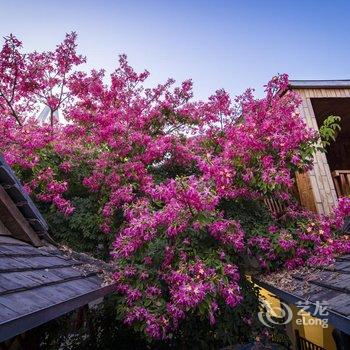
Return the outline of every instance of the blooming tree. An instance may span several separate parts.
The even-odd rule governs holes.
[[[84,57],[76,53],[76,33],[73,32],[66,35],[65,40],[57,46],[56,50],[42,53],[34,52],[27,54],[22,53],[22,43],[12,34],[5,38],[5,42],[0,53],[0,106],[3,114],[12,116],[19,125],[23,125],[27,117],[33,116],[38,110],[38,104],[41,103],[49,108],[50,112],[50,122],[52,127],[54,120],[54,113],[60,108],[62,108],[70,102],[70,92],[66,87],[74,68],[85,61]]]
[[[116,264],[115,278],[120,299],[118,312],[125,322],[152,337],[162,339],[171,337],[183,321],[191,317],[206,318],[213,328],[218,327],[227,314],[245,304],[247,293],[243,286],[246,282],[247,262],[257,262],[260,269],[293,268],[305,264],[330,264],[336,255],[350,251],[350,243],[346,237],[337,235],[345,216],[350,214],[349,199],[342,199],[335,213],[326,218],[298,208],[291,194],[295,171],[304,172],[312,167],[312,156],[317,146],[318,134],[306,126],[296,111],[300,101],[295,92],[287,91],[288,75],[275,76],[265,87],[265,97],[257,100],[250,89],[232,101],[225,91],[219,90],[206,101],[194,101],[190,79],[176,88],[172,79],[153,88],[144,88],[149,72],[136,73],[129,65],[124,54],[119,58],[119,67],[107,78],[103,70],[86,73],[75,69],[86,60],[76,52],[76,35],[72,33],[52,52],[23,54],[20,42],[13,36],[8,37],[0,54],[0,99],[1,151],[22,178],[28,191],[38,200],[54,207],[68,217],[76,210],[69,199],[74,195],[93,196],[101,235],[116,236],[110,252]],[[284,202],[287,208],[283,218],[271,218],[248,229],[238,211],[232,210],[232,206],[252,202],[264,206],[262,198],[272,196]],[[36,118],[38,102],[49,106],[51,113],[50,124],[39,124]],[[68,123],[61,124],[53,118],[59,107]],[[251,322],[248,311],[241,311],[241,318],[248,326]]]

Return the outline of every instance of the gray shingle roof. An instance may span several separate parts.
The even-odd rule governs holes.
[[[0,343],[5,340],[75,309],[101,297],[115,289],[113,284],[103,285],[103,280],[97,273],[102,271],[98,264],[88,263],[86,259],[78,259],[78,254],[74,253],[72,257],[51,246],[37,248],[14,238],[0,235]]]
[[[293,303],[300,301],[307,301],[310,305],[310,311],[314,311],[317,303],[326,303],[329,314],[327,317],[332,324],[337,328],[350,335],[350,255],[346,255],[337,258],[333,266],[321,268],[316,267],[312,268],[303,268],[292,271],[283,271],[254,279],[261,286],[288,302]]]
[[[349,88],[350,86],[350,81],[349,79],[346,79],[342,80],[290,80],[288,85],[292,88]]]

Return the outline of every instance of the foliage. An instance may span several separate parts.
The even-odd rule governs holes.
[[[341,129],[340,125],[341,117],[331,115],[326,118],[323,122],[322,126],[319,128],[320,136],[323,147],[324,148],[330,145],[330,142],[335,140],[337,134]]]
[[[296,206],[290,193],[296,171],[306,171],[312,167],[313,154],[318,148],[318,134],[307,127],[296,111],[301,101],[296,93],[287,90],[288,75],[275,76],[265,87],[265,97],[257,100],[250,89],[232,101],[225,91],[219,90],[206,101],[194,101],[190,79],[176,88],[172,79],[153,88],[144,88],[149,72],[136,73],[129,65],[125,55],[120,56],[119,67],[107,78],[103,70],[87,73],[73,69],[85,60],[76,53],[76,34],[69,34],[53,53],[23,55],[19,41],[13,37],[8,38],[0,55],[1,89],[14,90],[15,102],[7,96],[0,102],[2,111],[0,122],[3,133],[2,152],[21,177],[29,193],[46,207],[45,211],[58,237],[66,242],[85,249],[100,244],[105,247],[114,239],[111,251],[117,267],[115,278],[119,295],[117,313],[124,323],[154,339],[171,340],[193,337],[228,343],[246,340],[260,332],[258,323],[250,319],[257,307],[256,294],[246,278],[247,261],[255,261],[261,270],[268,271],[278,268],[292,268],[305,264],[329,264],[337,254],[350,252],[348,236],[337,236],[344,217],[350,213],[350,200],[342,200],[335,214],[327,218],[303,211]],[[49,124],[39,124],[34,106],[39,94],[54,113],[59,107],[67,122],[62,124],[52,117]],[[272,196],[284,202],[287,208],[284,216],[278,220],[270,216],[260,203],[265,196]],[[328,130],[336,130],[334,118],[322,131],[328,137],[334,135]],[[16,59],[7,67],[9,51]],[[39,68],[32,72],[32,56]],[[197,336],[187,332],[193,326]]]
[[[75,209],[73,213],[69,216],[67,216],[58,211],[53,206],[48,206],[38,201],[38,207],[50,225],[50,229],[55,239],[62,244],[65,244],[79,251],[88,252],[92,253],[97,258],[105,260],[109,260],[109,252],[111,244],[113,240],[113,236],[109,235],[101,234],[99,226],[99,222],[101,222],[101,217],[96,206],[95,198],[93,196],[85,198],[75,197],[71,198],[71,202]]]
[[[115,308],[116,298],[113,296],[105,299],[104,302],[91,308],[84,308],[51,321],[31,331],[27,336],[30,341],[36,345],[36,349],[51,349],[74,350],[110,350],[118,348],[122,350],[137,349],[144,349],[148,346],[147,342],[129,329],[124,325],[115,321]]]
[[[177,349],[216,349],[231,343],[233,338],[231,334],[235,333],[235,338],[242,342],[252,342],[259,336],[263,342],[279,339],[279,343],[288,344],[288,339],[284,331],[277,329],[266,332],[256,318],[259,306],[257,297],[258,291],[255,286],[252,290],[252,285],[247,282],[245,294],[249,300],[246,304],[247,310],[243,309],[242,304],[239,308],[238,313],[234,313],[232,309],[228,308],[226,318],[218,334],[213,333],[209,324],[202,319],[196,318],[189,319],[182,323],[179,330],[172,339],[162,342],[155,340],[147,341],[128,327],[115,319],[115,306],[118,301],[116,296],[108,296],[101,304],[88,308],[80,309],[47,323],[32,330],[26,334],[26,339],[30,348],[31,344],[36,344],[36,349],[88,350],[111,350],[117,348],[121,350],[140,349],[156,349],[160,350]],[[251,317],[242,317],[245,313],[255,310]],[[255,325],[253,333],[247,332],[246,328]]]

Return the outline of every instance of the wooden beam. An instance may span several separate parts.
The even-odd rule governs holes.
[[[42,242],[41,241],[36,233],[29,224],[2,186],[0,186],[0,216],[1,220],[10,232],[13,237],[29,242],[37,246],[41,246]]]
[[[1,218],[0,221],[0,235],[10,235],[10,233],[6,226],[2,223]]]

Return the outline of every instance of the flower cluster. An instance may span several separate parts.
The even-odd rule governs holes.
[[[203,315],[207,314],[212,325],[216,323],[216,314],[219,308],[218,302],[220,299],[232,308],[236,307],[242,300],[241,290],[239,284],[240,274],[236,265],[224,263],[219,267],[208,267],[206,263],[197,257],[196,260],[191,260],[181,254],[177,254],[172,250],[172,259],[168,260],[162,270],[157,269],[153,262],[147,265],[151,274],[129,265],[121,266],[115,277],[118,282],[118,290],[123,296],[128,309],[124,322],[130,325],[140,324],[149,336],[157,338],[164,338],[178,327],[179,322],[199,308]],[[164,290],[159,286],[164,283],[168,286],[169,300],[164,300]],[[133,287],[137,278],[140,282],[137,287]],[[163,260],[167,260],[166,253]],[[174,262],[179,259],[179,263]],[[166,251],[170,251],[169,247]]]

